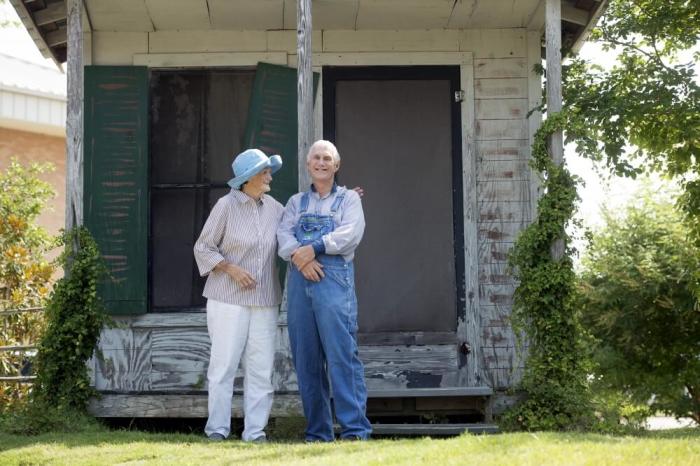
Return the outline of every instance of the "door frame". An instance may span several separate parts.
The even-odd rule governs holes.
[[[433,80],[450,81],[451,156],[452,226],[455,281],[454,300],[455,312],[454,331],[432,332],[415,331],[411,332],[393,332],[359,333],[357,338],[361,344],[384,345],[430,343],[458,343],[457,327],[460,320],[464,320],[466,315],[465,290],[463,196],[461,129],[460,103],[452,97],[460,90],[460,70],[458,66],[379,66],[365,67],[323,67],[323,131],[324,139],[336,141],[336,82],[341,81],[360,81],[415,80],[428,81]],[[339,174],[339,180],[342,180],[342,170]]]
[[[477,161],[476,157],[475,126],[474,65],[473,52],[418,53],[414,52],[378,53],[361,52],[336,54],[326,53],[313,54],[313,62],[316,70],[321,72],[323,84],[319,90],[315,107],[316,137],[326,134],[325,116],[330,113],[330,109],[326,110],[328,99],[324,95],[327,91],[324,68],[328,67],[357,66],[431,66],[450,65],[459,67],[460,90],[465,93],[460,106],[461,128],[453,132],[462,142],[456,146],[461,147],[462,173],[462,197],[464,246],[463,257],[464,284],[462,297],[465,310],[464,314],[458,317],[457,332],[458,380],[454,381],[455,385],[471,387],[483,385],[481,340],[479,335],[480,311],[478,239]],[[296,65],[296,57],[290,56],[290,65]],[[319,100],[324,104],[319,106]],[[414,344],[420,344],[419,340]]]

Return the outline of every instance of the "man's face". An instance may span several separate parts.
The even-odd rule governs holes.
[[[339,168],[339,164],[335,162],[331,153],[322,147],[313,151],[308,158],[307,165],[308,170],[313,181],[332,181]]]

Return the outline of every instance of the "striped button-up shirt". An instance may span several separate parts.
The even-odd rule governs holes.
[[[275,306],[281,303],[281,292],[276,263],[276,232],[283,213],[283,206],[270,196],[264,194],[259,202],[239,190],[232,189],[230,193],[219,199],[213,208],[194,247],[194,254],[201,276],[208,276],[203,293],[206,298],[237,305],[252,306]],[[222,260],[240,266],[256,280],[256,286],[252,289],[244,289],[225,272],[213,270]]]
[[[334,218],[335,230],[322,237],[325,253],[331,255],[342,255],[345,261],[349,262],[353,260],[355,250],[361,242],[365,228],[365,221],[360,196],[353,190],[342,188],[345,195]],[[304,192],[291,196],[286,206],[283,217],[277,234],[279,245],[279,256],[286,261],[290,260],[292,254],[300,245],[295,236],[295,228],[301,216],[300,205]],[[314,213],[320,215],[329,215],[333,204],[339,193],[339,188],[334,184],[332,191],[321,198],[312,185],[307,213]]]

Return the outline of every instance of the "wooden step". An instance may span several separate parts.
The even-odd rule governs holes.
[[[484,423],[475,423],[471,424],[372,424],[373,435],[411,435],[446,436],[459,435],[465,432],[477,434],[493,434],[499,432],[497,425]]]
[[[394,389],[368,390],[368,398],[406,398],[429,397],[459,397],[482,396],[490,396],[494,393],[491,387],[461,387],[457,388],[408,388]]]

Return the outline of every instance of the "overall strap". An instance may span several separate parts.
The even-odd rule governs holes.
[[[344,198],[346,193],[346,189],[341,187],[342,188],[338,188],[338,193],[336,198],[334,202],[331,207],[330,216],[335,216]]]
[[[303,195],[300,204],[300,209],[299,214],[303,214],[307,211],[309,203],[309,191],[306,191]]]

